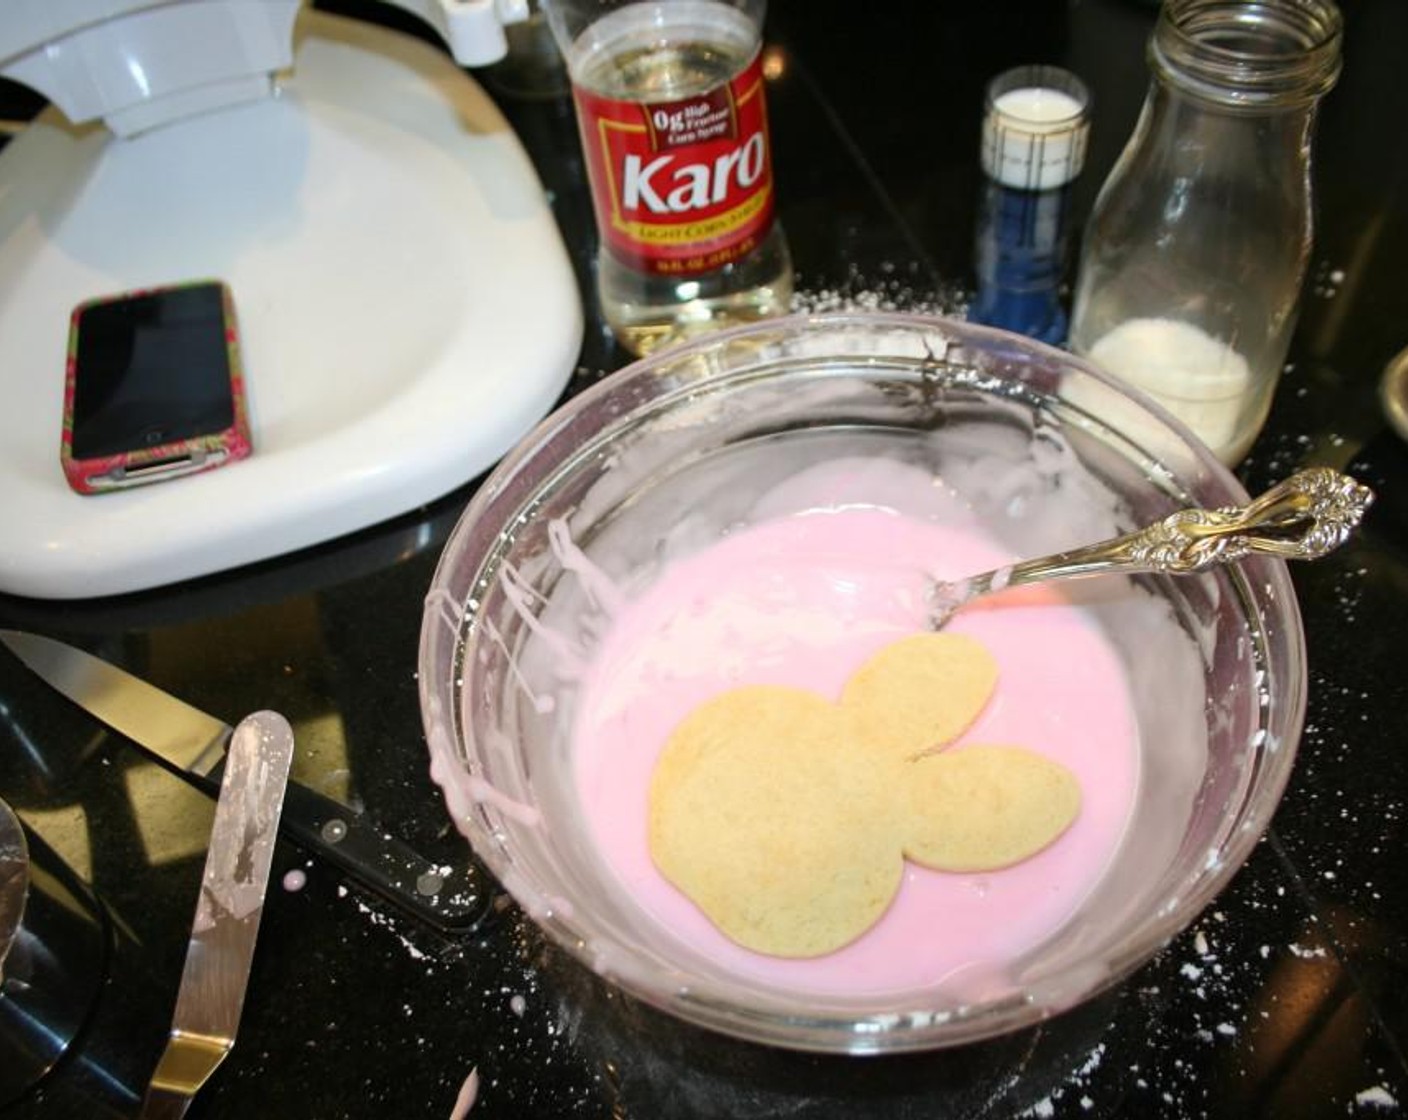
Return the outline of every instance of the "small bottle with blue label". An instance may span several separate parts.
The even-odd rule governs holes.
[[[1090,96],[1084,84],[1070,72],[1054,66],[1023,66],[1002,73],[988,85],[981,151],[985,180],[976,245],[978,291],[968,314],[972,321],[1008,329],[1054,345],[1065,341],[1068,324],[1060,293],[1069,258],[1068,219],[1070,186],[1084,165],[1089,130]]]

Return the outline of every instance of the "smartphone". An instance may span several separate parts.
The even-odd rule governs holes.
[[[72,312],[68,344],[61,459],[68,484],[79,493],[94,494],[163,481],[219,467],[248,456],[252,450],[232,294],[226,284],[211,279],[99,297],[79,305]]]

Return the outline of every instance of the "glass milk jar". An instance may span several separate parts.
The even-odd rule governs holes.
[[[1154,78],[1133,135],[1100,192],[1085,235],[1069,340],[1073,349],[1148,393],[1191,427],[1226,464],[1243,458],[1265,420],[1290,342],[1312,237],[1310,148],[1315,106],[1339,76],[1342,17],[1331,0],[1264,0],[1251,4],[1220,0],[1165,0],[1147,51]]]

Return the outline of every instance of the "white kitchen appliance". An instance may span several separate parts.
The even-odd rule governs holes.
[[[415,508],[474,478],[510,447],[556,401],[576,361],[583,329],[578,289],[541,185],[516,136],[482,89],[457,65],[489,62],[503,53],[502,22],[522,16],[517,0],[396,0],[442,31],[457,60],[410,36],[300,8],[296,0],[12,0],[0,16],[0,73],[35,87],[54,103],[0,152],[0,592],[69,599],[123,593],[211,573],[320,542]],[[222,278],[233,288],[240,328],[255,454],[220,470],[111,494],[80,497],[65,484],[58,456],[69,313],[91,297],[202,278]]]

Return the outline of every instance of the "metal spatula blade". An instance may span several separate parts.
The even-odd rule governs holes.
[[[254,713],[238,724],[231,739],[189,946],[180,984],[169,1040],[153,1075],[140,1116],[146,1120],[182,1117],[193,1097],[233,1048],[258,932],[282,805],[293,753],[293,734],[286,720],[275,712]]]

